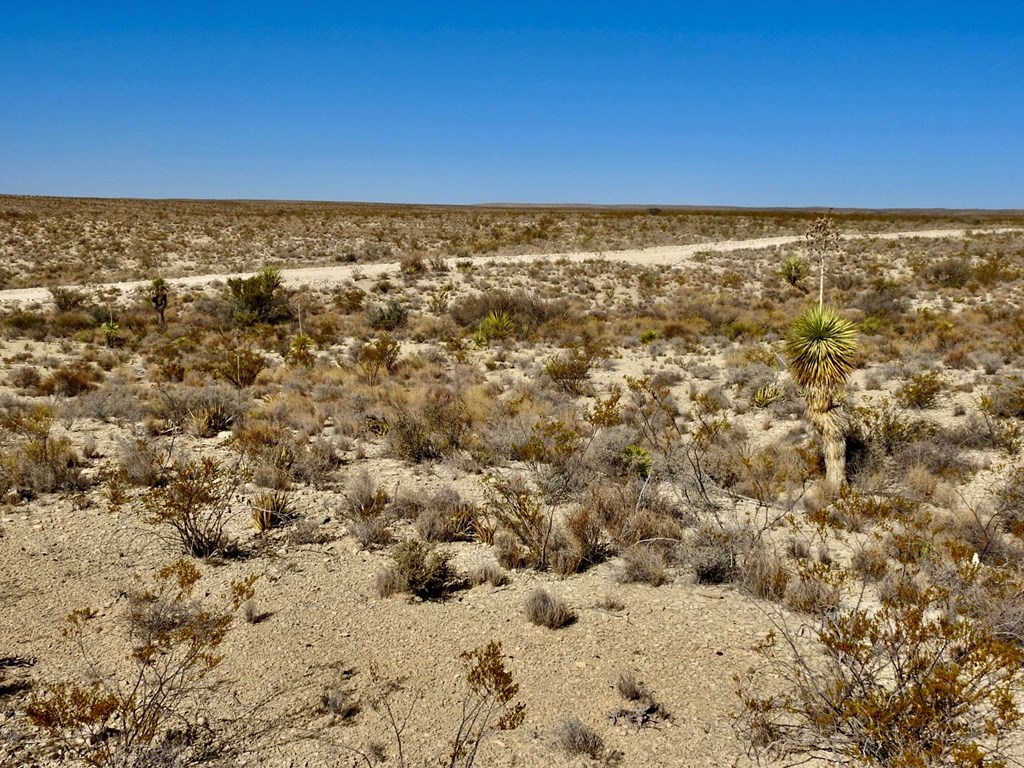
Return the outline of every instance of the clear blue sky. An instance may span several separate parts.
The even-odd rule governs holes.
[[[1017,2],[645,2],[443,2],[303,2],[217,1],[51,2],[4,2],[0,23],[0,193],[96,196],[263,198],[459,203],[494,201],[762,205],[1024,207],[1024,4]]]

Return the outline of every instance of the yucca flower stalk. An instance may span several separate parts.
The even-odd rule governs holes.
[[[791,376],[804,391],[808,417],[822,439],[826,470],[826,482],[833,488],[837,488],[845,481],[845,441],[848,423],[841,409],[842,401],[840,394],[854,366],[854,357],[856,350],[856,330],[853,324],[837,315],[831,308],[819,305],[812,307],[796,319],[790,329],[785,345]]]

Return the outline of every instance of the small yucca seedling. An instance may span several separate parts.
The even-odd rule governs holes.
[[[810,275],[810,268],[808,262],[801,256],[791,255],[784,260],[780,269],[781,275],[788,284],[795,287]]]
[[[259,494],[254,500],[252,516],[254,524],[258,532],[263,532],[284,524],[292,519],[293,513],[290,500],[285,492],[278,491]]]
[[[288,362],[293,365],[309,367],[312,366],[316,358],[313,352],[314,342],[313,338],[304,332],[300,332],[292,339],[287,356]]]
[[[497,312],[492,310],[480,323],[473,340],[478,346],[485,347],[492,339],[504,339],[513,332],[513,324],[511,318],[507,312]]]
[[[758,408],[764,408],[784,398],[784,391],[776,384],[772,383],[761,386],[755,393],[752,400],[753,405]]]
[[[627,474],[633,475],[645,479],[650,477],[653,469],[653,459],[649,451],[645,448],[641,446],[633,444],[626,447],[622,453],[622,462]]]

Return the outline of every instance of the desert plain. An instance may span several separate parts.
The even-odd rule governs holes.
[[[967,764],[969,744],[992,758],[1019,759],[1020,650],[1024,645],[1024,468],[1024,213],[1011,211],[841,211],[655,208],[381,206],[325,203],[97,200],[0,196],[0,765],[172,766],[545,765],[698,766],[843,762],[895,765],[931,747],[935,765]],[[828,393],[841,427],[845,466],[841,485],[825,482],[824,442],[790,362],[794,321],[819,303],[819,294],[854,331],[849,372]],[[901,712],[925,700],[913,723],[885,709],[902,695]]]

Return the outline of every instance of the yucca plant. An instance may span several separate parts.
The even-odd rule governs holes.
[[[819,305],[811,308],[796,319],[790,329],[785,345],[791,376],[804,391],[808,417],[820,436],[823,444],[827,483],[837,489],[845,478],[845,440],[848,423],[841,410],[842,401],[840,393],[854,367],[854,356],[856,349],[856,330],[853,324],[837,315],[831,308]]]
[[[785,281],[790,285],[794,287],[798,286],[810,273],[810,268],[807,261],[803,257],[796,255],[792,255],[785,258],[780,268],[780,272]]]
[[[166,281],[161,277],[156,277],[150,284],[148,290],[148,297],[158,315],[160,325],[165,325],[165,313],[169,297],[169,287]]]

